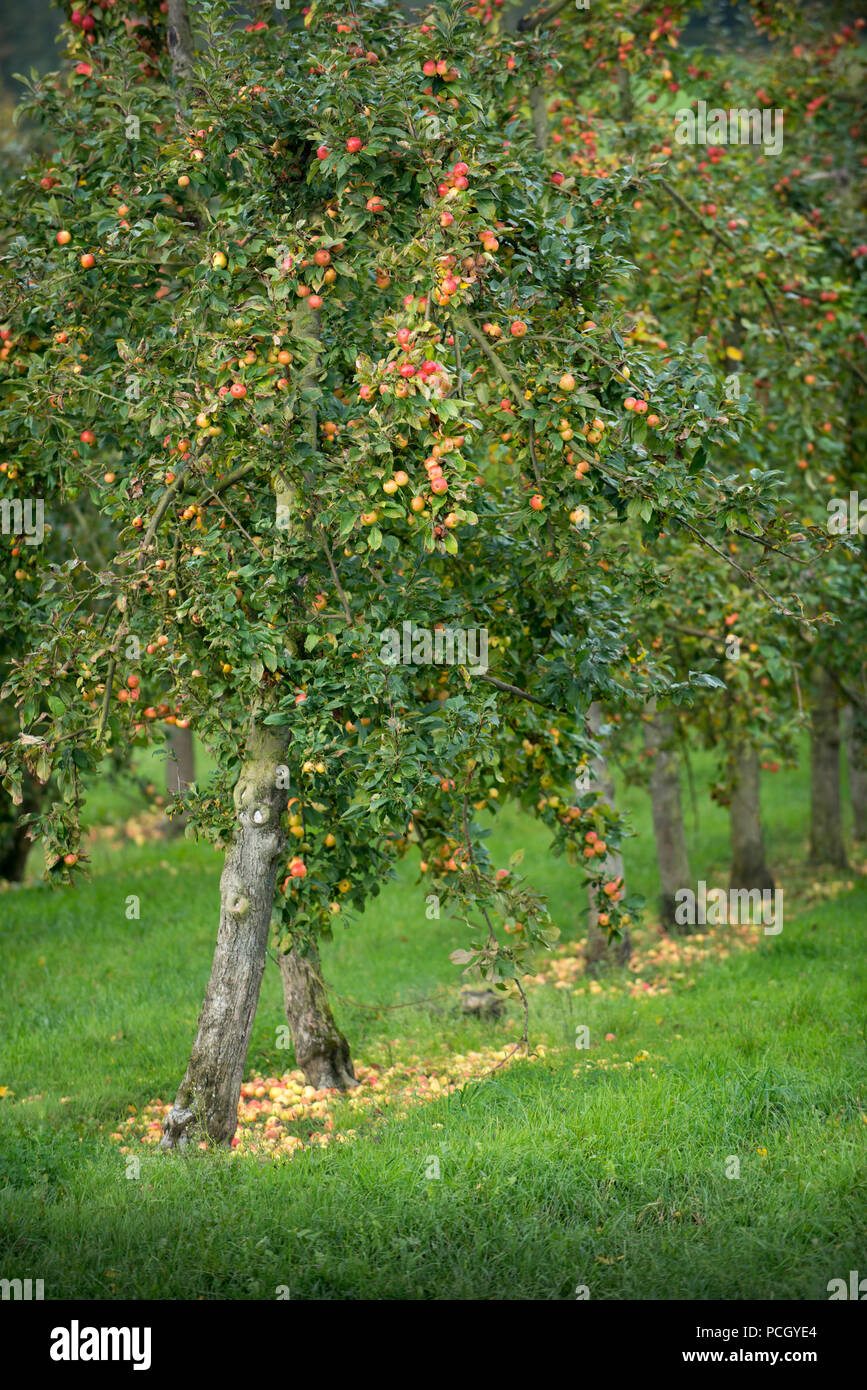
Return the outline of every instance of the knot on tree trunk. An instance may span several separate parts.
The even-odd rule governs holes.
[[[277,784],[280,765],[277,761],[255,759],[246,770],[246,774],[236,785],[233,796],[235,808],[242,825],[257,828],[263,828],[273,823],[275,817]]]
[[[196,1123],[196,1111],[192,1108],[182,1108],[175,1105],[166,1117],[163,1126],[163,1136],[160,1147],[165,1150],[182,1149],[187,1148],[191,1141],[191,1131]]]

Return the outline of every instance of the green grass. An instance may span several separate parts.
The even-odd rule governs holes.
[[[561,1299],[587,1284],[593,1299],[825,1299],[827,1281],[864,1266],[865,1005],[862,987],[867,886],[855,873],[837,897],[814,900],[791,870],[803,856],[806,781],[801,771],[765,778],[765,816],[771,863],[786,868],[785,930],[748,952],[706,965],[671,995],[645,999],[543,988],[534,992],[531,1037],[549,1051],[404,1114],[357,1120],[358,1139],[281,1162],[209,1154],[182,1160],[145,1152],[138,1181],[126,1178],[126,1161],[107,1137],[130,1106],[173,1095],[187,1059],[216,931],[218,855],[190,842],[96,847],[93,882],[58,895],[37,884],[0,896],[7,946],[0,1081],[15,1093],[0,1102],[0,1275],[43,1278],[48,1298],[273,1298],[282,1285],[297,1299]],[[391,1013],[338,1002],[335,1009],[360,1061],[390,1062],[416,1054],[442,1063],[450,1052],[505,1044],[520,1032],[516,1012],[502,1022],[469,1021],[453,1010],[459,981],[447,955],[462,938],[458,923],[427,920],[413,865],[406,863],[369,910],[322,951],[325,974],[343,1000],[388,1004],[433,996],[433,1001]],[[583,923],[573,869],[547,855],[545,832],[506,808],[492,837],[499,856],[524,843],[526,871],[545,892],[565,938],[580,937]],[[686,804],[694,876],[725,884],[727,816],[701,796],[697,828]],[[250,1050],[249,1072],[284,1072],[293,1060],[275,1044],[282,1017],[277,969],[269,963]],[[630,880],[652,900],[656,875],[646,796],[629,793],[637,832],[626,859]],[[116,817],[137,810],[133,794],[100,785],[100,810]],[[574,1050],[576,1022],[591,1029],[590,1051]],[[140,920],[124,916],[129,894],[140,897]],[[440,1179],[424,1176],[430,1157],[440,1159]],[[740,1178],[725,1177],[731,1156],[740,1160]],[[698,759],[695,784],[701,790],[707,769]]]

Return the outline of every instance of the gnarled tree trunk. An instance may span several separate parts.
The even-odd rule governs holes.
[[[680,780],[677,756],[673,749],[675,730],[674,716],[669,712],[657,713],[654,701],[649,704],[644,721],[644,741],[647,752],[652,755],[650,792],[661,896],[660,907],[662,925],[667,929],[675,928],[676,894],[678,890],[688,888],[691,882],[682,806]]]
[[[292,1035],[296,1058],[308,1084],[318,1088],[349,1089],[357,1085],[348,1042],[336,1025],[322,978],[318,948],[313,944],[305,957],[295,946],[279,960],[287,1019]]]
[[[279,823],[286,793],[277,787],[277,768],[287,747],[284,739],[259,727],[252,732],[234,795],[237,825],[234,841],[227,851],[220,885],[221,907],[219,931],[211,971],[189,1064],[173,1107],[164,1124],[163,1148],[176,1148],[202,1139],[227,1144],[234,1134],[243,1072],[263,973],[278,863],[286,841]]]
[[[867,713],[857,711],[851,706],[847,706],[844,715],[845,734],[850,794],[853,811],[853,833],[856,840],[867,840]]]
[[[840,777],[840,697],[836,686],[826,670],[818,668],[814,676],[812,693],[811,728],[811,821],[809,858],[814,863],[846,868],[847,860],[842,825]]]
[[[730,805],[731,855],[730,887],[736,889],[773,890],[775,881],[766,864],[763,833],[760,810],[760,774],[758,752],[750,743],[740,743],[733,751],[735,774]]]
[[[589,911],[586,944],[584,954],[586,971],[592,972],[600,965],[613,962],[622,964],[629,960],[631,952],[631,941],[628,929],[624,927],[620,939],[611,941],[606,930],[598,925],[599,912],[593,897],[592,889],[588,886],[588,903]],[[591,760],[593,780],[603,799],[613,811],[615,805],[615,790],[614,781],[603,755]],[[622,878],[625,886],[625,880],[622,854],[618,851],[607,854],[604,861],[606,873],[610,879]],[[598,735],[603,721],[599,706],[594,701],[588,712],[588,721],[593,735]]]

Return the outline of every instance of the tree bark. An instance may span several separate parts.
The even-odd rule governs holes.
[[[285,755],[286,740],[259,727],[251,735],[234,794],[237,826],[234,840],[227,852],[220,884],[221,906],[219,931],[211,971],[190,1060],[173,1107],[164,1124],[163,1148],[182,1148],[202,1139],[227,1145],[235,1133],[240,1089],[263,972],[278,864],[286,841],[279,823],[286,793],[278,788],[276,770]]]
[[[814,676],[811,727],[811,823],[809,856],[811,863],[847,868],[847,858],[843,836],[840,779],[840,698],[837,687],[826,670],[819,668]]]
[[[188,15],[187,0],[167,0],[167,42],[171,60],[172,77],[177,86],[183,86],[189,78],[192,68],[192,57],[193,47]]]
[[[644,741],[647,752],[652,755],[650,792],[661,896],[660,907],[662,925],[667,929],[678,928],[675,919],[677,890],[690,887],[691,881],[682,806],[678,759],[672,747],[675,733],[675,722],[672,713],[656,713],[655,701],[649,705],[644,721]]]
[[[166,790],[168,795],[172,797],[195,781],[195,758],[193,738],[190,730],[168,726],[168,747],[166,761]],[[175,835],[182,833],[185,828],[187,819],[185,815],[179,815],[168,821],[167,833]]]
[[[620,939],[612,940],[598,922],[598,909],[594,900],[592,890],[588,885],[588,906],[589,910],[587,934],[584,956],[586,972],[593,973],[600,965],[613,962],[622,964],[629,960],[631,952],[631,941],[628,929],[624,928]],[[591,768],[594,781],[603,799],[613,811],[615,807],[615,789],[614,782],[604,757],[600,756],[591,760]],[[604,862],[606,873],[610,879],[622,878],[625,886],[625,880],[622,854],[618,851],[606,855]],[[602,723],[602,713],[594,701],[588,712],[588,720],[592,733],[597,736]]]
[[[751,744],[741,743],[732,751],[736,770],[730,805],[731,850],[730,888],[772,890],[775,882],[766,863],[760,808],[760,777],[758,751]]]
[[[344,1091],[357,1085],[348,1042],[336,1025],[322,978],[318,948],[313,944],[305,957],[295,946],[279,960],[287,1020],[292,1034],[297,1064],[304,1073],[307,1083],[317,1088],[335,1088]]]
[[[853,810],[853,833],[856,840],[867,840],[867,716],[850,706],[846,707],[844,718],[850,797]]]

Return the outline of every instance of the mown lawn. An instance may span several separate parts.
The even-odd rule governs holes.
[[[97,845],[92,883],[58,895],[37,884],[0,895],[7,973],[0,1011],[0,1179],[0,1276],[44,1278],[46,1298],[274,1298],[281,1287],[297,1299],[573,1299],[578,1285],[602,1299],[827,1298],[827,1281],[867,1267],[864,1147],[867,1136],[864,969],[867,885],[855,871],[837,885],[802,873],[806,780],[800,771],[766,778],[765,809],[770,857],[786,885],[784,932],[671,980],[672,992],[633,998],[627,977],[616,971],[597,992],[544,985],[532,990],[531,1038],[545,1053],[400,1113],[368,1113],[351,1121],[357,1137],[281,1159],[220,1155],[169,1158],[144,1148],[137,1179],[109,1133],[154,1097],[170,1100],[184,1069],[207,973],[216,923],[217,854],[191,842]],[[516,1008],[500,1021],[466,1019],[456,1011],[459,978],[447,955],[463,938],[459,923],[428,920],[413,861],[358,920],[323,950],[323,967],[357,1060],[384,1066],[416,1057],[445,1068],[452,1053],[504,1047],[520,1034]],[[525,870],[546,893],[565,940],[582,935],[581,901],[571,868],[547,856],[544,832],[507,809],[493,836],[499,854],[526,845]],[[706,802],[698,760],[699,826],[687,804],[694,875],[724,886],[727,848],[726,814]],[[282,1017],[277,969],[269,963],[251,1047],[249,1074],[279,1075],[295,1064],[276,1042]],[[646,797],[629,793],[637,832],[627,859],[629,878],[653,900],[654,858]],[[105,814],[119,815],[125,796],[101,788]],[[575,1050],[576,1023],[590,1027],[590,1049]],[[140,920],[124,916],[129,894],[140,897]],[[367,1005],[431,1001],[391,1012]]]

